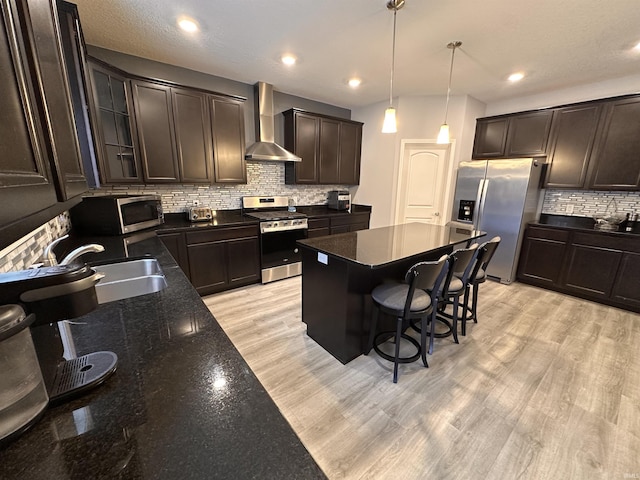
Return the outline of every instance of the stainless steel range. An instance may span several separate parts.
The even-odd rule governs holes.
[[[288,197],[280,196],[272,197],[242,197],[242,208],[244,215],[260,220],[260,240],[261,274],[262,284],[301,274],[302,270],[301,255],[296,244],[297,240],[306,238],[308,226],[306,215],[288,210]]]

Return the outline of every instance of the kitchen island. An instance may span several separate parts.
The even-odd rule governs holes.
[[[101,239],[107,248],[105,253],[86,255],[93,261],[106,261],[125,254],[134,257],[146,254],[158,258],[169,286],[159,292],[103,304],[87,315],[73,319],[70,329],[78,356],[100,350],[114,351],[118,357],[117,370],[104,384],[74,400],[47,408],[43,417],[23,435],[0,450],[0,479],[87,479],[110,478],[161,479],[277,479],[326,478],[260,383],[155,234],[146,232],[137,235]],[[87,239],[74,239],[79,243],[87,243]]]
[[[486,234],[483,232],[459,228],[418,223],[405,224],[308,239],[299,241],[303,260],[302,283],[302,320],[307,326],[307,334],[344,365],[365,352],[372,309],[370,293],[376,285],[389,280],[401,280],[410,266],[419,261],[437,260],[441,255],[450,253],[456,247],[463,247]],[[380,330],[395,329],[384,321],[380,325]]]

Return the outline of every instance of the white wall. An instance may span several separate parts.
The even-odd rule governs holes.
[[[351,189],[354,203],[372,205],[371,228],[386,226],[394,224],[395,204],[400,156],[401,139],[416,139],[435,140],[440,126],[443,121],[446,98],[442,96],[410,96],[397,98],[394,103],[397,107],[398,132],[394,134],[382,134],[381,130],[384,113],[387,103],[383,102],[351,111],[353,120],[364,122],[363,135],[360,185]],[[472,97],[466,96],[452,96],[450,102],[447,122],[450,126],[451,137],[457,141],[453,161],[455,165],[471,158],[476,118],[484,115],[485,105]]]
[[[487,104],[485,116],[490,116],[523,111],[591,100],[635,93],[640,93],[640,74],[615,79],[568,88],[545,92],[539,94],[521,97]]]

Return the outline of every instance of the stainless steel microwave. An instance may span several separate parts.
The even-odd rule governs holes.
[[[84,197],[82,201],[70,210],[72,224],[73,228],[86,233],[98,235],[120,235],[153,227],[165,223],[160,195],[107,195],[105,196],[96,196]]]

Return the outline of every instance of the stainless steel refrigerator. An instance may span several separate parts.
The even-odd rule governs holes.
[[[539,200],[541,195],[540,184],[542,166],[536,159],[503,159],[460,162],[458,169],[452,217],[452,223],[486,231],[488,235],[482,240],[487,240],[499,235],[502,240],[488,268],[487,275],[507,284],[515,280],[517,265],[524,229],[527,223],[538,219],[540,211]]]

